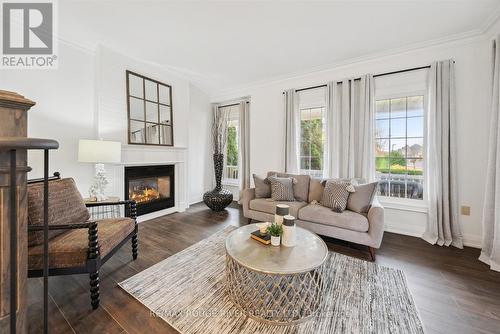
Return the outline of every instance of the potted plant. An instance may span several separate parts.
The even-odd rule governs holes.
[[[268,232],[271,236],[271,245],[275,246],[279,246],[280,244],[281,236],[283,232],[283,230],[282,226],[275,223],[274,223],[267,227]]]

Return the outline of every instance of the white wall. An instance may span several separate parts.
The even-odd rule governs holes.
[[[201,90],[195,86],[190,85],[190,104],[189,127],[189,152],[188,156],[189,164],[188,172],[189,178],[189,204],[201,202],[203,193],[207,191],[213,187],[213,166],[210,142],[210,124],[211,120],[210,113],[212,109],[210,103],[210,97]]]
[[[190,104],[190,86],[188,80],[181,78],[159,66],[126,56],[105,47],[99,45],[96,55],[96,67],[97,71],[96,78],[97,110],[97,137],[107,140],[121,141],[123,145],[128,145],[127,131],[128,127],[127,122],[126,84],[126,69],[172,86],[172,96],[174,135],[174,147],[188,147],[188,135]]]
[[[251,96],[252,103],[250,120],[251,136],[251,172],[263,175],[269,170],[282,170],[284,165],[283,161],[284,131],[283,90],[291,88],[298,88],[323,84],[330,80],[347,78],[369,73],[376,74],[427,65],[433,61],[451,58],[456,59],[456,92],[458,132],[458,156],[459,200],[461,205],[471,206],[471,216],[460,216],[465,241],[468,245],[480,246],[481,234],[481,216],[487,155],[489,114],[489,64],[490,58],[489,41],[483,37],[476,37],[470,39],[409,51],[396,55],[369,60],[297,77],[222,92],[213,98],[213,102],[227,100],[243,96]],[[425,228],[426,216],[424,212],[388,209],[386,215],[387,229],[412,235],[421,235]]]
[[[201,201],[203,192],[212,187],[212,168],[209,157],[208,142],[210,99],[203,91],[190,84],[188,80],[180,77],[159,66],[131,58],[101,46],[94,52],[59,43],[59,66],[57,70],[0,70],[0,89],[17,92],[38,103],[29,111],[28,124],[28,135],[32,137],[51,138],[59,141],[60,149],[51,153],[50,165],[51,171],[60,171],[63,176],[70,176],[74,178],[80,191],[86,196],[94,174],[92,164],[79,163],[77,159],[79,139],[101,139],[121,141],[127,147],[127,115],[125,73],[127,69],[144,75],[173,86],[173,99],[174,141],[175,146],[187,150],[187,190],[187,200],[192,203]],[[36,152],[29,155],[29,165],[34,168],[28,177],[41,177],[43,172],[43,154]],[[108,188],[110,194],[117,188],[112,181]],[[114,168],[108,167],[111,182]]]
[[[57,70],[0,70],[0,89],[14,91],[36,102],[35,106],[28,112],[28,136],[33,137],[56,139],[60,145],[59,149],[50,153],[50,171],[60,171],[63,176],[71,176],[75,179],[81,192],[86,194],[92,178],[93,166],[77,162],[78,138],[92,138],[94,134],[94,61],[93,54],[59,43],[59,65]],[[43,176],[43,156],[41,152],[29,153],[29,164],[34,170],[27,176],[31,178]]]

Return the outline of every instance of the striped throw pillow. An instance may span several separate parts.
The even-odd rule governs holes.
[[[275,176],[271,176],[267,178],[271,184],[271,198],[276,201],[295,201],[293,190],[294,178],[283,178]]]
[[[350,182],[335,180],[328,180],[326,182],[321,201],[322,205],[330,208],[336,212],[342,212],[346,209],[350,192],[355,192],[354,188]]]

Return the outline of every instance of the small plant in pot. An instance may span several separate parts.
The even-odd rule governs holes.
[[[283,230],[282,226],[275,223],[274,223],[267,227],[268,234],[269,233],[271,236],[271,245],[275,246],[279,246],[280,244],[281,235],[283,234]]]

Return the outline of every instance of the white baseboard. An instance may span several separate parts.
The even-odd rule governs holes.
[[[398,234],[421,238],[425,231],[425,226],[423,230],[421,226],[415,226],[407,224],[403,224],[400,222],[397,223],[385,221],[384,231]],[[481,236],[475,235],[463,234],[463,242],[464,246],[468,247],[477,248],[481,248],[482,241]]]
[[[153,212],[138,216],[137,218],[137,222],[139,223],[170,214],[177,212],[181,212],[186,210],[181,208],[176,207],[172,207],[172,208],[165,209]]]
[[[463,237],[463,242],[464,246],[475,248],[482,248],[482,237],[477,235],[464,234]]]
[[[425,231],[425,226],[418,225],[414,224],[406,224],[402,221],[393,222],[389,221],[386,220],[384,224],[384,230],[388,232],[399,234],[416,237],[421,237]]]
[[[203,195],[202,195],[195,197],[191,198],[189,202],[189,206],[191,206],[191,205],[199,203],[203,201]]]

